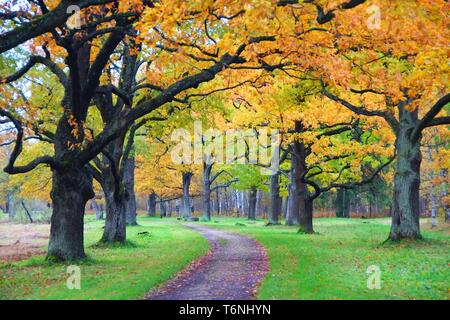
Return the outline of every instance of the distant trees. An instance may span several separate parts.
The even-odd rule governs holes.
[[[83,234],[83,216],[86,202],[93,197],[92,174],[88,169],[89,163],[113,141],[124,134],[135,121],[167,103],[178,100],[177,95],[214,79],[217,74],[234,65],[244,65],[249,61],[242,57],[248,47],[276,39],[272,36],[249,38],[244,36],[237,46],[229,46],[220,53],[208,58],[198,58],[197,53],[187,53],[183,56],[202,66],[184,72],[185,76],[160,79],[158,83],[151,83],[156,72],[152,72],[147,87],[158,93],[144,97],[132,108],[124,108],[108,121],[102,131],[93,137],[87,125],[92,119],[91,109],[92,101],[102,86],[103,77],[108,77],[108,66],[120,44],[129,41],[128,36],[134,32],[132,25],[138,22],[138,32],[145,33],[151,28],[160,39],[152,39],[147,45],[156,46],[178,58],[174,45],[187,47],[196,52],[200,48],[188,34],[176,40],[164,33],[176,28],[177,19],[173,20],[168,19],[158,28],[153,29],[161,16],[159,12],[161,7],[156,8],[152,2],[132,1],[124,5],[118,1],[84,1],[76,4],[82,9],[80,26],[72,29],[65,22],[71,14],[66,12],[70,1],[63,1],[52,10],[41,1],[38,5],[32,4],[25,8],[31,14],[14,21],[14,6],[6,7],[10,14],[2,19],[2,27],[7,28],[1,35],[2,43],[1,52],[11,49],[29,40],[34,40],[35,48],[27,62],[17,71],[1,78],[0,82],[8,84],[19,80],[36,65],[44,65],[56,76],[64,92],[61,104],[62,108],[55,131],[46,131],[44,136],[54,144],[54,154],[41,156],[24,165],[17,165],[16,161],[23,148],[25,117],[18,115],[14,110],[0,109],[0,116],[13,124],[17,132],[16,142],[5,170],[8,174],[19,174],[29,172],[41,164],[52,167],[52,191],[53,211],[48,256],[57,260],[70,260],[84,257]],[[116,86],[110,86],[111,93],[127,105],[128,98]],[[197,13],[185,10],[186,20],[196,18]],[[204,24],[202,35],[212,37],[208,25]],[[124,229],[120,228],[119,234],[111,239],[125,239]],[[42,126],[35,124],[33,129],[43,135]],[[122,216],[117,216],[113,222],[122,225]],[[216,12],[216,23],[222,23],[220,13]],[[203,13],[209,16],[212,9],[204,8]],[[209,51],[200,49],[200,54],[208,56]],[[267,67],[261,62],[257,62],[262,71]],[[161,55],[161,66],[165,65],[162,59],[168,56]],[[231,10],[236,6],[232,5],[226,8]],[[143,15],[144,9],[151,14]],[[38,49],[38,43],[44,44]],[[116,200],[120,196],[115,192]],[[213,45],[220,39],[212,41]],[[131,56],[138,54],[134,51]]]
[[[367,25],[367,1],[341,1],[323,6],[313,1],[227,1],[213,2],[187,1],[141,1],[83,0],[76,3],[79,8],[79,26],[68,23],[73,2],[65,0],[55,4],[43,1],[5,4],[0,15],[1,34],[0,123],[9,126],[6,133],[11,150],[4,171],[11,175],[24,174],[44,165],[51,168],[52,217],[48,256],[58,260],[70,260],[84,257],[83,218],[87,201],[94,197],[93,179],[99,181],[105,193],[107,212],[104,241],[122,241],[126,239],[126,222],[135,223],[133,170],[144,162],[133,152],[134,138],[140,132],[154,144],[171,130],[201,117],[204,123],[214,123],[207,99],[215,94],[223,94],[225,109],[217,123],[221,130],[230,126],[277,128],[284,134],[282,147],[291,155],[271,180],[241,171],[235,175],[250,193],[248,217],[254,219],[256,192],[271,185],[270,221],[277,224],[280,205],[277,183],[289,176],[287,224],[299,224],[303,232],[312,233],[313,202],[321,193],[336,189],[346,189],[372,180],[391,160],[389,145],[395,139],[396,165],[394,206],[390,239],[420,238],[418,207],[422,136],[427,128],[449,124],[446,108],[449,102],[448,81],[446,1],[423,2],[379,1],[385,17],[378,27]],[[156,186],[138,186],[150,194],[156,193],[161,198],[183,194],[182,215],[190,216],[190,186],[193,172],[203,170],[205,220],[211,219],[210,196],[220,186],[217,174],[223,169],[206,162],[203,168],[181,167],[153,164],[135,170],[151,179]],[[52,148],[25,160],[29,139],[45,142]],[[367,142],[358,140],[359,129],[373,135]],[[152,152],[153,156],[163,157],[167,150],[162,146],[163,152]],[[154,124],[164,120],[167,129]],[[174,173],[150,172],[159,169]]]

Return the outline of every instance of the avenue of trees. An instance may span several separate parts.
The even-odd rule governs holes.
[[[448,218],[448,127],[450,123],[448,83],[448,42],[450,38],[447,22],[448,3],[444,1],[388,1],[342,0],[338,1],[304,0],[185,1],[109,0],[17,0],[0,2],[0,159],[5,166],[0,181],[5,212],[13,211],[13,195],[19,192],[46,201],[52,210],[48,258],[62,260],[84,258],[83,225],[87,202],[98,210],[96,193],[104,198],[105,226],[101,242],[122,242],[126,240],[126,224],[136,224],[136,193],[147,196],[148,215],[169,214],[175,200],[181,217],[193,220],[192,198],[201,198],[202,219],[209,221],[225,202],[221,197],[243,214],[244,202],[249,220],[255,218],[262,192],[268,194],[266,210],[269,224],[279,224],[283,217],[287,225],[298,225],[301,233],[314,233],[313,212],[333,195],[338,216],[349,216],[349,199],[362,192],[369,203],[376,195],[389,203],[392,220],[389,240],[421,239],[419,219],[421,194],[428,198],[433,216],[442,206]],[[216,156],[225,150],[216,149],[209,155],[191,155],[201,160],[173,163],[171,153],[177,142],[171,138],[175,129],[184,128],[194,136],[195,122],[218,130],[215,139],[223,139],[227,130],[239,129],[253,132],[245,140],[259,139],[261,130],[279,130],[278,144],[259,145],[261,150],[279,150],[280,166],[274,171],[267,162],[240,163],[253,157],[248,151],[236,156],[233,163],[221,163]],[[205,132],[199,140],[204,149],[211,149]]]

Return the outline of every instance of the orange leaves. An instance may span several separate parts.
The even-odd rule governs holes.
[[[342,57],[332,56],[327,59],[323,65],[324,75],[328,79],[329,83],[335,86],[340,86],[348,89],[350,80],[353,78],[350,71],[350,62],[343,59]]]
[[[123,0],[119,2],[119,12],[123,13],[130,12],[138,12],[142,11],[143,5],[143,1],[141,0]]]

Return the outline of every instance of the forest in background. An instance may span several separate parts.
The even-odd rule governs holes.
[[[448,172],[448,126],[449,122],[447,1],[441,1],[300,1],[132,1],[82,0],[75,5],[69,1],[1,1],[0,82],[1,159],[5,169],[1,177],[3,210],[13,216],[16,210],[31,221],[35,212],[52,213],[48,255],[50,259],[67,260],[84,258],[83,219],[86,209],[104,211],[105,227],[100,241],[105,243],[126,242],[126,225],[135,225],[137,208],[154,215],[157,204],[163,216],[169,211],[188,221],[209,220],[215,213],[266,217],[269,224],[297,225],[301,233],[314,233],[313,217],[323,212],[366,217],[391,215],[392,220],[389,240],[421,239],[419,216],[431,216],[433,225],[449,217]],[[229,131],[246,132],[240,154],[237,145],[220,145]],[[262,154],[279,150],[279,167],[271,168],[271,159],[261,159]],[[280,138],[273,142],[267,130],[276,130]],[[232,161],[219,161],[232,148]],[[180,162],[174,161],[174,150],[183,151]],[[258,149],[255,154],[250,150],[255,141]]]

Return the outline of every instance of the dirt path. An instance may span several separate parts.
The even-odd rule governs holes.
[[[211,251],[205,256],[192,264],[186,269],[160,287],[152,291],[147,295],[146,299],[159,300],[243,300],[252,299],[260,282],[268,271],[268,265],[265,250],[259,243],[252,239],[237,234],[197,225],[189,225],[187,226],[198,232],[208,239],[211,245]]]

